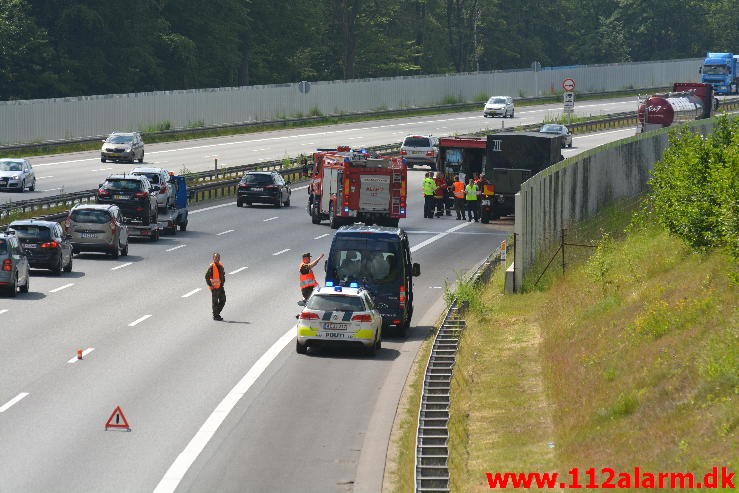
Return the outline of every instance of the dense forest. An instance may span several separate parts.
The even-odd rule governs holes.
[[[0,100],[23,99],[279,83],[522,68],[530,67],[533,61],[549,66],[700,57],[707,51],[731,51],[739,48],[739,0],[231,0],[64,0],[0,0]]]

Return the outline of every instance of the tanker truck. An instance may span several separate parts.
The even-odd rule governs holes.
[[[641,101],[637,112],[638,126],[639,133],[689,121],[701,119],[710,118],[718,105],[718,101],[713,94],[713,88],[710,84],[681,82],[673,84],[672,92],[650,96]]]

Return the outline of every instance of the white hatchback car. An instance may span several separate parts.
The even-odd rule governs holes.
[[[308,300],[302,312],[298,315],[296,351],[300,354],[306,354],[309,347],[316,345],[334,343],[362,345],[371,357],[381,348],[382,316],[375,306],[368,292],[364,289],[357,287],[357,283],[351,283],[349,287],[335,286],[330,282],[324,287],[316,289]]]
[[[157,206],[164,209],[169,207],[175,204],[175,189],[170,183],[170,174],[165,168],[145,167],[136,167],[130,173],[134,175],[143,175],[147,177],[152,185],[158,187]]]
[[[512,97],[508,96],[493,96],[486,101],[483,111],[483,117],[493,117],[497,116],[513,118],[515,110]]]
[[[22,192],[27,188],[31,191],[35,191],[36,179],[35,174],[29,160],[22,158],[5,158],[0,160],[0,189],[12,190]]]

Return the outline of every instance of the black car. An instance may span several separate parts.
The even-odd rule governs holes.
[[[238,186],[237,195],[237,207],[243,207],[243,204],[250,205],[254,203],[265,203],[274,205],[277,207],[286,206],[290,206],[291,189],[289,187],[289,182],[286,182],[280,174],[276,172],[263,172],[251,171],[244,174]]]
[[[105,182],[101,184],[97,192],[97,203],[104,204],[114,204],[118,206],[124,217],[141,221],[144,226],[157,221],[158,214],[157,199],[157,193],[145,175],[115,174],[107,177]]]
[[[8,228],[14,231],[28,257],[30,268],[37,268],[50,269],[55,275],[60,275],[62,270],[69,273],[72,269],[73,262],[72,245],[68,236],[64,234],[62,228],[57,222],[37,220],[18,220],[11,223]]]

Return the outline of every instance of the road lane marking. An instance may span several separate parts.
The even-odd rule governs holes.
[[[40,176],[35,179],[47,179],[55,177],[52,175],[48,175],[50,176]]]
[[[232,275],[240,272],[248,268],[247,266],[243,266],[245,267],[241,267],[227,274]]]
[[[189,214],[194,214],[204,212],[221,208],[226,207],[232,206],[236,204],[236,202],[227,202],[229,203],[221,204],[217,205],[189,211]]]
[[[0,314],[2,314],[8,312],[8,309],[2,309],[1,311],[0,309]]]
[[[83,357],[94,351],[94,348],[88,348],[82,352],[82,355]],[[75,356],[69,360],[68,361],[67,363],[72,364],[76,363],[79,360],[77,356]]]
[[[191,296],[196,293],[202,290],[202,288],[197,288],[193,290],[188,292],[181,296],[182,298],[186,298]]]
[[[275,217],[268,218],[263,220],[263,222],[266,222],[274,220],[279,218],[279,216],[275,216]]]
[[[129,266],[133,264],[133,262],[126,262],[126,263],[119,265],[115,267],[111,268],[111,270],[116,270]]]
[[[436,235],[422,242],[415,246],[410,249],[412,253],[456,231],[463,228],[468,226],[473,223],[467,222],[456,226],[451,228],[444,232],[436,234]]]
[[[50,293],[55,293],[62,290],[70,287],[74,285],[74,283],[70,283],[63,285],[54,289],[50,290]]]
[[[192,438],[183,451],[177,457],[155,488],[154,493],[174,492],[185,475],[202,451],[215,434],[222,423],[240,400],[285,347],[294,339],[297,326],[293,326],[272,345],[255,363],[223,399]]]
[[[46,189],[40,191],[42,192],[48,192],[60,190],[63,190],[63,187],[57,187],[59,188]]]
[[[166,252],[170,252],[178,249],[186,247],[185,243],[165,250]]]
[[[218,236],[224,235],[230,233],[235,231],[232,229],[215,234]]]
[[[23,392],[22,392],[8,402],[0,408],[0,413],[2,413],[6,411],[21,400],[29,395],[29,393]]]
[[[272,254],[274,256],[276,256],[287,252],[291,250],[289,249],[286,249],[279,251]]]
[[[152,316],[151,314],[147,314],[132,322],[128,324],[129,327],[133,327]]]
[[[329,236],[329,234],[327,233],[320,235],[316,237],[313,238],[316,240]]]

